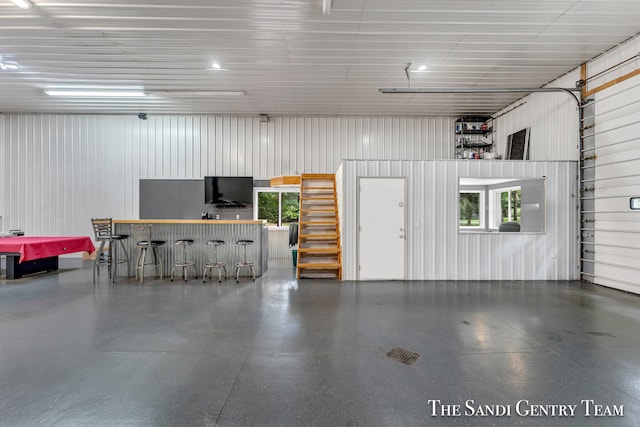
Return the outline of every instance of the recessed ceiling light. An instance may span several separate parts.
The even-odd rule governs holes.
[[[85,90],[63,89],[48,89],[43,92],[50,96],[73,97],[93,97],[97,98],[106,97],[118,97],[122,98],[133,97],[143,97],[148,95],[144,91],[121,90]]]
[[[12,0],[12,2],[18,6],[23,9],[28,9],[33,5],[27,0]]]
[[[427,70],[427,66],[425,65],[421,65],[418,67],[418,71],[423,71]]]
[[[217,69],[217,70],[221,69],[221,65],[220,64],[216,62],[217,63],[213,63],[212,66],[213,69]]]

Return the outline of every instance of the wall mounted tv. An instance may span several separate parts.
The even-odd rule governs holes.
[[[219,177],[207,176],[204,178],[205,196],[205,204],[213,204],[217,207],[244,207],[248,204],[253,204],[253,177]]]

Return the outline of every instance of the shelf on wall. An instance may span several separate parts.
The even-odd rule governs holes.
[[[459,159],[467,159],[476,156],[484,157],[485,153],[492,153],[493,149],[493,122],[492,116],[469,115],[471,116],[461,116],[456,119],[454,132],[455,138],[455,157]]]
[[[458,144],[457,143],[456,148],[490,148],[494,145],[491,143],[487,144],[485,143],[481,143],[469,142],[471,143]]]
[[[480,129],[466,130],[456,130],[456,135],[480,135],[487,134],[492,132],[492,128],[489,128],[484,130]]]

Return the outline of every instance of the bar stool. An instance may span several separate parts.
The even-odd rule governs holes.
[[[100,275],[100,265],[107,265],[109,277],[115,283],[117,272],[117,268],[118,264],[126,263],[128,269],[129,263],[129,257],[127,251],[123,242],[128,239],[129,236],[125,234],[113,234],[113,227],[112,218],[92,218],[91,220],[94,231],[96,242],[100,243],[99,247],[95,255],[93,274],[93,283],[96,283],[96,275]],[[117,258],[117,250],[118,243],[124,254],[124,258]]]
[[[132,230],[137,242],[138,254],[136,262],[136,269],[135,274],[136,280],[140,280],[144,284],[144,276],[145,268],[152,267],[156,272],[156,278],[162,279],[163,269],[162,261],[158,254],[158,247],[163,245],[167,242],[163,240],[151,240],[151,224],[132,224]],[[151,249],[153,257],[153,263],[146,263],[146,258],[148,250]]]
[[[224,262],[218,261],[218,247],[224,245],[226,241],[214,239],[208,241],[207,244],[209,246],[213,246],[214,250],[214,261],[205,263],[204,267],[203,276],[203,283],[207,282],[206,281],[206,276],[208,271],[210,280],[212,277],[213,268],[218,270],[218,274],[219,284],[222,280],[222,273],[224,270],[224,274],[225,280],[227,276],[226,263]]]
[[[189,267],[193,268],[194,272],[194,277],[197,278],[197,273],[195,267],[195,261],[187,260],[187,254],[186,247],[193,245],[194,241],[193,239],[177,239],[174,244],[177,247],[181,246],[183,249],[183,256],[182,260],[174,262],[171,272],[171,281],[175,280],[174,279],[174,272],[176,268],[182,268],[183,272],[183,276],[185,283],[187,280],[187,271]]]
[[[239,278],[241,268],[250,268],[252,275],[252,280],[255,280],[255,274],[254,267],[255,263],[247,260],[247,246],[255,244],[253,240],[245,239],[241,239],[236,242],[237,246],[243,248],[243,260],[235,263],[236,272],[235,277],[236,275],[236,282],[239,283]]]

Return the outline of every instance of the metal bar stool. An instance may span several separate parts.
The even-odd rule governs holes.
[[[248,261],[247,256],[247,246],[255,244],[253,240],[246,239],[242,239],[235,242],[239,247],[243,247],[243,260],[235,263],[236,272],[235,277],[236,275],[236,282],[239,283],[239,277],[241,268],[250,268],[252,276],[252,280],[255,280],[255,274],[254,267],[255,263]]]
[[[152,267],[156,272],[156,278],[162,279],[163,269],[161,257],[158,254],[157,248],[165,244],[166,242],[162,240],[151,240],[151,224],[133,224],[132,228],[138,250],[138,254],[136,262],[135,278],[143,283],[144,281],[144,274],[145,268]],[[150,248],[153,256],[153,263],[146,263],[146,255]]]
[[[204,267],[203,276],[203,283],[207,282],[206,281],[207,272],[209,273],[209,277],[211,280],[212,276],[213,269],[218,269],[218,280],[220,284],[223,276],[226,280],[227,275],[226,266],[225,262],[218,261],[218,247],[224,245],[226,241],[214,239],[208,241],[207,244],[209,246],[213,246],[214,250],[214,261],[205,263]],[[221,275],[224,270],[224,276]]]
[[[93,218],[91,219],[96,241],[100,243],[99,247],[95,255],[93,274],[93,283],[96,283],[96,275],[100,275],[100,266],[106,264],[108,270],[109,278],[115,283],[117,272],[117,268],[118,264],[126,263],[129,268],[129,257],[123,242],[130,236],[123,234],[113,234],[113,227],[112,218]],[[119,245],[124,254],[124,258],[118,258],[117,253],[117,246]]]
[[[179,239],[174,242],[176,247],[182,246],[183,250],[183,256],[182,260],[174,262],[171,272],[171,281],[175,280],[174,279],[174,272],[176,268],[182,268],[183,272],[183,276],[185,283],[187,280],[187,271],[189,267],[193,268],[194,272],[194,277],[197,278],[197,272],[195,268],[195,261],[187,260],[187,254],[186,247],[193,245],[194,241],[193,239]]]

